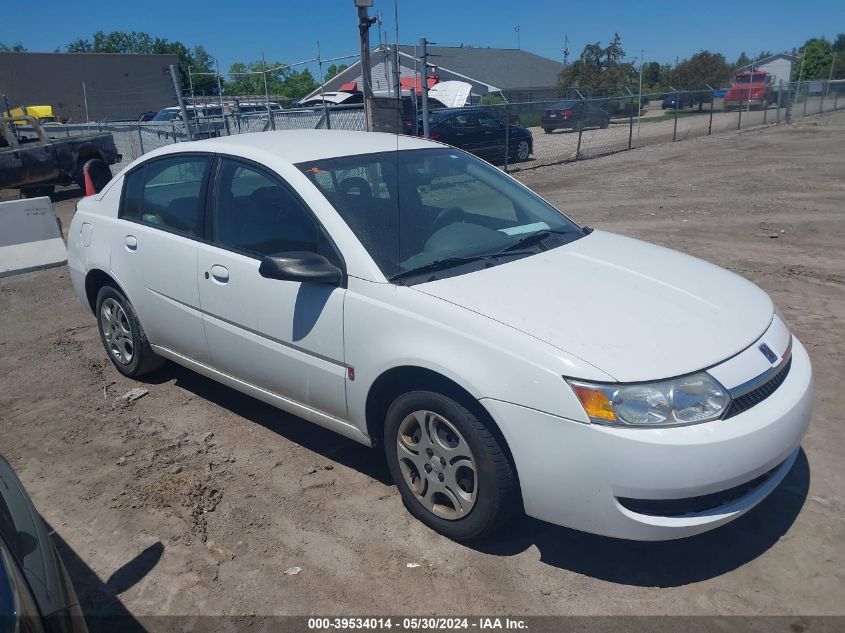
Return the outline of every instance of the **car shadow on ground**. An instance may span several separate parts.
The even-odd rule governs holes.
[[[319,455],[360,472],[388,486],[393,484],[383,452],[368,447],[296,416],[283,411],[174,363],[168,363],[161,369],[140,379],[146,383],[159,384],[171,381],[200,398],[207,400],[267,429]]]
[[[744,516],[722,527],[700,535],[680,540],[657,542],[639,542],[598,536],[549,524],[526,517],[519,520],[506,532],[469,546],[485,553],[502,556],[511,556],[524,551],[533,545],[539,549],[541,561],[549,565],[614,583],[647,587],[674,587],[709,579],[731,571],[757,558],[778,542],[794,522],[803,506],[809,490],[810,472],[807,458],[802,448],[789,474],[771,495]]]
[[[769,497],[744,516],[721,528],[687,539],[659,542],[640,542],[604,537],[557,526],[526,517],[515,519],[512,524],[492,537],[467,546],[483,553],[500,556],[512,556],[523,552],[533,545],[538,548],[542,563],[615,583],[639,586],[674,587],[713,578],[737,568],[762,555],[786,533],[800,512],[809,491],[810,471],[807,458],[802,448],[789,474]],[[262,426],[326,458],[358,471],[388,486],[393,485],[383,452],[372,449],[250,397],[176,364],[168,363],[164,368],[142,379],[155,385],[174,380],[177,386]]]
[[[119,596],[139,582],[156,566],[164,552],[164,544],[157,542],[147,548],[113,572],[107,580],[103,581],[67,543],[48,525],[52,539],[64,563],[80,602],[80,606],[90,633],[110,633],[117,630],[128,633],[142,633],[147,630],[124,606]]]

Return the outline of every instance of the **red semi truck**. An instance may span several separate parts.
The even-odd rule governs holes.
[[[724,99],[724,108],[725,112],[737,109],[751,108],[765,110],[769,105],[778,99],[772,83],[772,75],[764,71],[739,71],[735,75],[731,88],[726,93]]]

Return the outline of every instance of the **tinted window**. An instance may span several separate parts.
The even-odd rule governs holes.
[[[229,159],[222,159],[215,192],[212,226],[212,238],[215,243],[223,247],[259,256],[263,256],[288,251],[307,251],[318,252],[335,261],[334,256],[316,222],[300,200],[278,178],[252,166]]]
[[[478,115],[478,119],[479,127],[487,129],[500,129],[504,127],[502,123],[496,118],[489,114],[483,113]]]
[[[211,158],[199,156],[178,156],[152,161],[127,176],[124,188],[124,197],[120,216],[194,236],[198,235],[198,229],[203,179]]]

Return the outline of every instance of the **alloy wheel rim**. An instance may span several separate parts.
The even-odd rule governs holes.
[[[116,300],[109,298],[103,301],[100,312],[100,325],[108,352],[115,360],[123,365],[127,365],[133,361],[135,346],[130,324],[123,308]]]
[[[517,155],[520,160],[524,160],[528,158],[529,152],[528,143],[525,141],[521,141],[518,146],[517,151]]]
[[[468,443],[454,425],[441,415],[427,410],[417,410],[406,416],[400,425],[397,437],[397,455],[401,472],[407,484],[420,503],[434,515],[449,520],[457,520],[466,516],[476,504],[478,486],[476,461]]]

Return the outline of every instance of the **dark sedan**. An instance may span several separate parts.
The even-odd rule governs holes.
[[[0,631],[16,631],[38,633],[85,633],[87,629],[79,607],[79,603],[60,556],[52,542],[47,528],[9,464],[0,455]]]
[[[478,156],[493,163],[504,163],[506,154],[509,162],[526,161],[533,151],[533,138],[529,130],[513,123],[506,124],[504,112],[501,117],[487,108],[478,108],[448,108],[429,113],[430,129],[430,138],[449,144]]]
[[[558,129],[571,129],[577,131],[590,127],[608,128],[609,124],[609,115],[603,108],[601,103],[589,100],[572,100],[558,103],[543,111],[540,118],[540,123],[545,133],[549,134]]]

